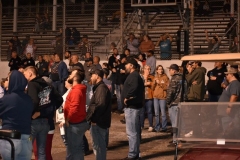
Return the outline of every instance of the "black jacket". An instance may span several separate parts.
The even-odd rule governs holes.
[[[40,77],[47,76],[48,78],[49,74],[49,70],[48,69],[49,63],[44,61],[44,59],[42,62],[38,62],[36,65],[37,70],[38,68],[38,73]]]
[[[33,58],[27,59],[27,58],[23,60],[22,61],[22,65],[23,63],[24,67],[33,66],[35,66],[35,60],[34,62]]]
[[[223,81],[225,76],[224,72],[228,71],[225,69],[227,68],[223,68],[219,69],[215,68],[214,69],[209,71],[207,74],[207,75],[209,78],[209,79],[207,83],[207,89],[210,94],[215,95],[221,95],[223,90],[222,86],[221,88],[221,84]],[[210,76],[212,76],[216,77],[216,80],[212,80],[211,81]]]
[[[93,95],[90,101],[89,107],[87,113],[87,120],[97,124],[100,127],[106,129],[110,127],[111,121],[111,95],[110,91],[103,81],[100,81],[100,82],[93,86]]]
[[[51,104],[52,104],[51,107],[41,108],[39,106],[40,97],[39,99],[39,93],[44,87],[48,86],[47,82],[43,79],[39,77],[37,77],[28,82],[27,93],[31,98],[33,102],[34,107],[33,114],[36,112],[41,112],[41,115],[37,118],[48,118],[52,113],[53,112],[62,105],[63,100],[61,95],[52,87],[51,98],[50,96]]]
[[[125,105],[125,107],[130,108],[141,108],[143,107],[143,103],[145,90],[143,80],[137,71],[133,71],[135,72],[130,73],[124,83],[123,90],[121,94],[122,102],[124,105],[124,100],[125,98],[129,100],[127,100],[127,105]]]
[[[20,65],[21,65],[21,60],[18,56],[15,58],[11,58],[8,64],[9,68],[10,66],[10,71],[14,70],[18,70]]]

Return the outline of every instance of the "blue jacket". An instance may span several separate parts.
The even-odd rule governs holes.
[[[62,82],[64,82],[68,77],[68,73],[67,64],[66,66],[65,62],[61,61],[58,67],[59,80]]]
[[[23,74],[16,70],[13,70],[9,78],[9,82],[8,93],[1,98],[0,101],[0,119],[1,117],[3,123],[2,125],[2,129],[15,130],[19,131],[22,134],[30,134],[31,132],[31,119],[33,108],[33,104],[31,98],[24,92],[25,88],[27,85],[27,81],[24,76]]]

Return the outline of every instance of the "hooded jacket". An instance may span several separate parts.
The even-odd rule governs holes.
[[[3,123],[2,125],[2,129],[15,130],[19,131],[22,134],[30,134],[31,132],[31,119],[33,108],[33,104],[31,99],[24,91],[27,84],[27,81],[23,75],[23,74],[18,71],[12,71],[11,76],[10,74],[9,82],[8,93],[1,98],[0,101],[0,119],[1,117]]]
[[[52,86],[51,98],[50,96],[51,103],[51,107],[41,108],[39,107],[39,103],[40,99],[38,94],[43,88],[49,85],[45,80],[39,77],[37,77],[28,82],[27,93],[32,99],[32,100],[34,107],[33,114],[36,112],[40,112],[40,116],[37,118],[47,118],[51,115],[54,110],[59,108],[61,105],[63,101],[62,97]]]
[[[205,79],[206,69],[203,67],[198,67],[200,68],[196,68],[193,72],[186,75],[186,79],[189,85],[188,96],[188,100],[191,101],[202,101],[204,99],[205,91]],[[195,81],[197,81],[197,84],[191,84]]]
[[[74,86],[73,86],[71,90],[67,96],[66,99],[64,109],[64,113],[65,119],[68,119],[69,121],[69,123],[75,124],[83,122],[86,118],[86,86],[82,84],[78,84]]]

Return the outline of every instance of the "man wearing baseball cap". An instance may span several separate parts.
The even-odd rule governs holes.
[[[238,80],[239,77],[237,69],[230,67],[232,68],[228,68],[227,72],[224,72],[225,74],[226,79],[229,84],[228,85],[223,91],[218,101],[218,102],[239,102],[240,100],[240,83]],[[234,115],[233,109],[232,111],[233,106],[229,103],[227,107],[228,108],[219,107],[218,110],[218,115],[220,115],[221,116],[223,132],[224,132],[229,128],[228,124],[229,124],[234,120],[230,117],[233,117]],[[231,116],[227,116],[230,114],[231,112]]]
[[[125,67],[125,71],[128,75],[129,74],[127,78],[124,83],[123,90],[121,94],[122,101],[124,106],[124,110],[126,123],[126,132],[128,137],[129,143],[129,151],[128,156],[124,159],[128,160],[133,159],[139,159],[140,147],[140,112],[143,106],[144,100],[144,84],[142,79],[137,70],[138,65],[137,61],[133,58],[129,58],[126,63]]]
[[[93,145],[93,149],[97,160],[102,160],[106,159],[106,135],[111,123],[111,93],[110,91],[103,81],[104,74],[103,70],[95,69],[97,70],[93,71],[92,70],[91,83],[93,86],[93,95],[90,101],[88,110],[87,111],[87,118],[86,116],[87,121],[91,122],[91,126],[90,131],[92,137]]]
[[[172,77],[170,81],[169,88],[168,86],[167,92],[167,96],[166,101],[169,108],[168,110],[171,122],[172,123],[173,133],[174,135],[174,128],[178,127],[177,126],[177,119],[178,107],[178,103],[179,103],[181,99],[182,83],[182,75],[183,74],[179,73],[179,66],[176,64],[171,64],[169,68],[168,66],[170,76]],[[185,80],[184,85],[184,100],[186,100],[187,94],[187,84]]]

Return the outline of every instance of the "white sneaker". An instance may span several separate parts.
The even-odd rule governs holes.
[[[183,136],[187,137],[186,138],[192,137],[193,133],[193,131],[191,131]]]
[[[153,127],[149,127],[148,131],[151,132],[153,131]]]

